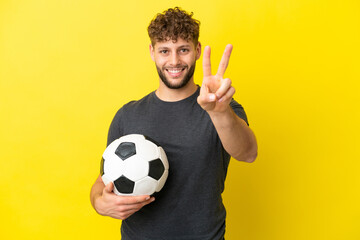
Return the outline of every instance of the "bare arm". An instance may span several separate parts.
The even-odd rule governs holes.
[[[211,75],[210,51],[210,47],[205,47],[203,59],[203,67],[204,77],[203,82],[198,100],[199,105],[208,113],[217,131],[223,145],[226,151],[237,160],[248,162],[253,162],[257,156],[257,142],[254,134],[244,121],[237,116],[229,105],[236,90],[231,85],[231,80],[227,78],[223,80],[223,76],[228,65],[230,56],[232,49],[232,45],[227,45],[222,58],[216,75]]]
[[[105,216],[109,216],[113,218],[120,219],[124,220],[139,210],[144,206],[154,201],[156,199],[148,195],[140,196],[119,196],[113,193],[113,183],[109,183],[109,184],[105,186],[102,180],[100,174],[91,188],[90,196],[90,200],[93,207],[98,214]]]
[[[245,121],[238,117],[231,108],[230,105],[226,112],[220,114],[214,113],[209,113],[223,145],[225,149],[231,156],[240,161],[251,162],[255,161],[257,154],[257,144],[255,136],[251,129],[248,126]]]

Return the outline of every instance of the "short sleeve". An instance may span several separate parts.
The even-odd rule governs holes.
[[[108,133],[107,142],[107,146],[112,142],[122,136],[122,129],[121,118],[123,110],[122,108],[118,110],[113,119],[110,125]]]
[[[247,124],[249,127],[249,125],[246,113],[245,112],[243,107],[237,102],[233,99],[232,99],[230,103],[230,105],[234,111],[237,116],[244,120]]]

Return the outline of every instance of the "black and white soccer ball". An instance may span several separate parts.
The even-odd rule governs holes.
[[[143,195],[151,195],[161,190],[166,182],[168,176],[169,166],[166,154],[162,147],[158,145],[148,138],[143,135],[137,134],[124,135],[118,139],[113,141],[104,151],[101,163],[101,176],[104,183],[106,185],[110,182],[114,182],[114,193],[118,195],[126,195],[130,196]]]

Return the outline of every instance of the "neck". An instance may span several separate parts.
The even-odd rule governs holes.
[[[157,97],[163,101],[173,102],[182,100],[194,94],[197,89],[197,85],[195,84],[193,80],[190,80],[188,84],[185,86],[179,89],[171,89],[166,86],[162,82],[160,79],[160,84],[158,89],[157,89],[155,93]]]

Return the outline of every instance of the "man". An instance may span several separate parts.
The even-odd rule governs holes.
[[[113,184],[104,185],[99,175],[91,190],[91,202],[94,208],[99,214],[123,220],[121,230],[122,238],[127,240],[160,239],[204,239],[211,240],[224,238],[226,213],[221,197],[230,156],[240,161],[253,162],[257,155],[257,144],[254,134],[248,126],[246,115],[241,105],[231,99],[236,91],[231,85],[231,80],[223,77],[228,64],[232,48],[231,44],[226,47],[216,75],[212,75],[210,61],[210,47],[204,47],[203,68],[204,76],[201,89],[194,82],[193,76],[196,61],[201,57],[201,45],[198,41],[199,33],[199,22],[186,12],[178,8],[174,8],[157,15],[149,25],[148,31],[151,42],[149,47],[151,58],[155,63],[159,76],[159,88],[139,101],[132,101],[122,107],[116,114],[109,129],[108,144],[123,135],[135,133],[146,135],[159,143],[167,154],[170,167],[168,179],[164,187],[156,196],[156,202],[154,196],[118,196],[113,193]]]

